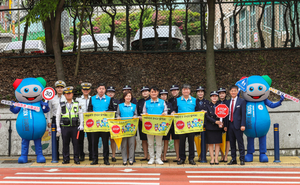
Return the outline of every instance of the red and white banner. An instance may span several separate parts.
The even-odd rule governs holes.
[[[40,111],[40,107],[29,105],[21,103],[16,102],[14,103],[8,100],[1,100],[1,103],[7,105],[12,105],[18,107],[25,108],[37,111],[38,112]]]

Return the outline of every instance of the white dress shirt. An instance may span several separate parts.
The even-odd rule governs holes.
[[[50,110],[47,114],[47,123],[51,123],[51,118],[56,115],[57,109],[60,104],[60,102],[66,102],[66,99],[64,95],[61,95],[60,99],[58,96],[59,95],[55,95],[53,99],[48,102],[48,103]]]

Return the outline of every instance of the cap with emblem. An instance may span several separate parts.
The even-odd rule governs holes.
[[[56,82],[55,83],[55,87],[66,87],[66,83],[64,81],[60,80]]]
[[[191,86],[188,84],[184,84],[183,83],[182,88],[186,88],[191,89]]]
[[[170,87],[170,91],[175,90],[179,90],[179,86],[177,85],[173,85]]]
[[[218,96],[218,92],[216,91],[212,91],[210,94],[210,96],[216,95],[217,96]]]
[[[148,86],[143,86],[140,91],[142,92],[145,91],[149,91],[150,90]]]
[[[126,85],[125,85],[122,90],[132,90],[131,87],[132,86]]]
[[[83,90],[89,90],[91,88],[92,84],[90,83],[81,83],[81,86]]]
[[[200,87],[197,87],[196,91],[201,91],[199,90],[204,91],[205,91],[205,88],[202,86],[198,86]]]
[[[112,86],[108,86],[107,89],[107,91],[114,92],[115,92],[115,88]]]
[[[63,90],[64,94],[73,93],[73,87],[71,86],[67,86],[69,87],[65,87]]]
[[[162,95],[163,94],[167,94],[168,96],[168,91],[164,89],[162,89],[159,94]]]
[[[224,92],[226,93],[226,89],[221,87],[222,88],[218,88],[220,89],[216,92],[219,92],[217,93]]]

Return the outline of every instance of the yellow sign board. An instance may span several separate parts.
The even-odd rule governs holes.
[[[113,118],[115,118],[115,112],[86,112],[88,113],[83,113],[84,119],[84,131],[87,132],[110,132],[108,121],[108,119]]]
[[[169,116],[153,115],[142,115],[142,123],[143,121],[142,128],[142,132],[146,134],[153,135],[166,136],[170,130],[173,118],[173,116]]]
[[[112,139],[122,138],[127,137],[131,137],[135,135],[138,128],[139,118],[135,118],[131,119],[122,120],[112,119],[108,119],[108,121],[110,129],[110,134]]]
[[[175,134],[183,134],[197,132],[202,132],[203,130],[204,120],[205,112],[193,112],[191,113],[182,113],[174,114],[174,122]]]

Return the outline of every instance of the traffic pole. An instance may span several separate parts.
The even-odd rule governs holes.
[[[52,159],[51,163],[58,163],[57,148],[56,133],[57,133],[56,128],[56,124],[54,123],[52,123],[51,127],[52,133],[51,131],[52,146]]]
[[[200,162],[203,163],[207,163],[206,154],[206,148],[205,133],[206,133],[205,128],[203,128],[203,132],[201,132],[201,158]]]
[[[280,159],[279,144],[279,125],[280,124],[276,123],[274,125],[274,161],[272,161],[277,163],[281,162]]]

